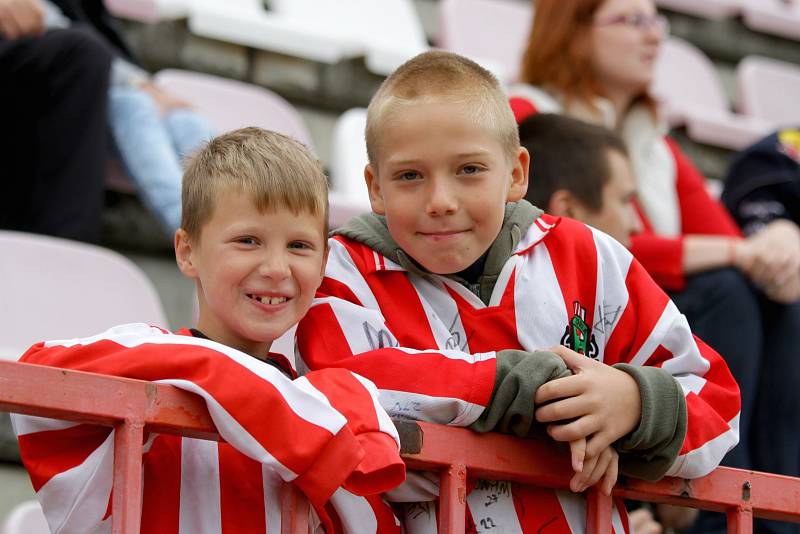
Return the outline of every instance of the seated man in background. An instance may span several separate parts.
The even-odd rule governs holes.
[[[0,175],[0,228],[39,233],[92,242],[99,240],[103,196],[107,138],[106,123],[107,97],[111,54],[97,36],[75,29],[61,29],[44,33],[44,12],[38,0],[0,0],[0,115],[3,119],[0,131],[0,151],[3,169]]]

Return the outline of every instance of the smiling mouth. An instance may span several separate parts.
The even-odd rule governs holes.
[[[252,294],[247,294],[248,298],[255,300],[263,304],[268,305],[276,305],[281,304],[287,301],[289,297],[265,296],[260,296]]]

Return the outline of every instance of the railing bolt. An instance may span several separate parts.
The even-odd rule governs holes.
[[[749,481],[745,481],[742,487],[742,499],[745,501],[749,501],[750,498],[751,484]]]

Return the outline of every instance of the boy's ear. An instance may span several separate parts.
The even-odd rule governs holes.
[[[558,189],[552,194],[546,207],[547,214],[548,213],[555,216],[561,216],[574,217],[574,207],[575,199],[571,192],[565,189]]]
[[[182,273],[189,278],[197,278],[197,271],[192,262],[192,254],[193,250],[191,241],[186,231],[180,228],[175,232],[174,242],[174,246],[177,265]]]
[[[517,153],[517,157],[512,161],[511,178],[511,182],[506,201],[509,202],[515,202],[524,198],[528,188],[528,181],[530,161],[530,157],[526,148],[520,147]]]
[[[373,212],[379,215],[385,215],[385,206],[378,178],[377,173],[371,164],[366,164],[364,171],[364,175],[369,195],[371,207]]]

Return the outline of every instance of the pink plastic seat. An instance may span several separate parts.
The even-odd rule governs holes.
[[[44,514],[38,501],[30,500],[21,503],[12,509],[0,528],[0,534],[48,534],[51,532]]]
[[[774,129],[784,126],[796,127],[800,122],[800,65],[757,56],[746,56],[737,67],[738,99],[738,107],[742,113],[772,123]]]
[[[748,0],[742,4],[743,12],[743,20],[745,25],[755,30],[796,40],[800,40],[800,3],[778,0]]]
[[[519,70],[532,25],[533,10],[530,2],[515,0],[440,0],[440,22],[438,40],[439,47],[471,58],[482,64],[487,63],[494,64],[502,81],[510,83],[518,80]]]
[[[270,90],[250,84],[206,74],[172,69],[159,71],[154,77],[154,81],[159,87],[188,101],[201,113],[205,116],[222,132],[248,126],[257,126],[282,133],[293,137],[309,147],[313,146],[308,130],[299,114],[290,103]]]
[[[0,231],[0,293],[3,301],[0,307],[0,317],[3,327],[0,331],[0,358],[16,360],[31,344],[47,339],[68,339],[93,335],[118,324],[140,322],[169,327],[158,296],[150,281],[134,263],[116,252],[96,246],[53,237],[10,231]]]
[[[668,120],[672,126],[686,126],[688,135],[695,141],[734,150],[741,149],[769,132],[771,125],[756,117],[740,115],[732,112],[715,67],[708,57],[693,45],[681,39],[672,37],[666,40],[663,44],[656,64],[652,92],[660,102]]]
[[[660,7],[687,14],[698,16],[703,18],[715,20],[734,16],[739,13],[741,0],[656,0],[656,4]]]

